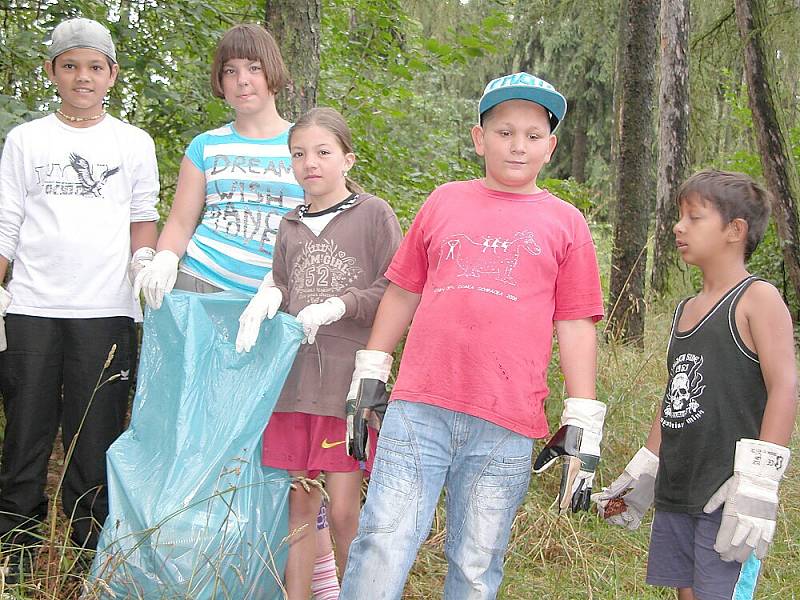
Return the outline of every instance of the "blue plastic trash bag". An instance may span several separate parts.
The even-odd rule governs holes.
[[[282,313],[265,321],[257,343],[249,353],[237,354],[234,345],[239,317],[248,300],[232,293],[206,294],[178,292],[166,295],[161,309],[147,312],[131,426],[107,451],[110,512],[101,535],[85,598],[272,600],[282,596],[279,583],[285,565],[289,479],[285,471],[261,467],[261,436],[302,340],[302,328],[295,319]]]

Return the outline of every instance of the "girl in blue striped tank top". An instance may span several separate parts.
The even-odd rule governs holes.
[[[181,165],[173,205],[159,240],[155,257],[137,276],[135,289],[143,291],[145,299],[152,308],[159,308],[165,294],[174,288],[205,292],[233,289],[252,296],[271,268],[273,247],[280,220],[288,211],[302,203],[303,192],[293,176],[287,142],[289,123],[276,111],[275,96],[284,86],[288,77],[279,49],[271,35],[260,26],[243,24],[230,28],[219,42],[213,62],[211,83],[214,94],[227,102],[236,113],[233,122],[198,135],[189,144]]]
[[[233,289],[252,297],[264,278],[271,272],[273,249],[280,221],[286,213],[303,203],[304,193],[293,174],[288,146],[289,122],[282,118],[276,109],[275,96],[287,84],[288,76],[279,48],[271,34],[259,25],[244,24],[231,27],[220,40],[212,64],[211,84],[214,95],[225,100],[236,113],[233,122],[198,135],[190,143],[181,164],[173,205],[158,242],[156,253],[138,257],[139,268],[134,287],[137,298],[140,290],[151,309],[160,309],[164,294],[175,288],[204,294]],[[318,535],[319,554],[314,565],[314,595],[317,600],[327,600],[338,596],[338,585],[327,521],[322,517]]]

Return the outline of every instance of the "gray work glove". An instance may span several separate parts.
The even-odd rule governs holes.
[[[775,530],[778,505],[778,493],[779,483],[789,462],[791,452],[788,448],[762,440],[742,439],[737,442],[734,463],[734,473],[712,496],[704,507],[704,512],[711,513],[724,504],[722,519],[714,547],[724,561],[736,561],[744,563],[753,551],[758,559],[764,558],[768,552]]]
[[[654,503],[655,482],[659,464],[659,458],[646,447],[641,447],[625,468],[624,472],[608,488],[603,488],[601,492],[591,495],[591,500],[597,504],[598,512],[608,523],[624,527],[632,531],[637,529],[640,525],[643,517]],[[622,502],[618,509],[614,509],[612,501]]]

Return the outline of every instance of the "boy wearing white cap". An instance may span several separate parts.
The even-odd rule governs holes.
[[[563,455],[567,460],[559,501],[560,508],[586,509],[599,450],[605,405],[595,399],[596,337],[594,323],[604,315],[595,249],[586,221],[577,209],[537,186],[538,174],[558,144],[553,132],[566,113],[566,100],[548,83],[524,72],[495,79],[487,85],[479,105],[479,123],[471,129],[475,150],[486,161],[484,179],[448,183],[435,190],[424,204],[386,273],[390,283],[379,307],[367,348],[358,352],[351,391],[354,436],[349,445],[356,457],[363,453],[363,423],[371,411],[386,410],[358,535],[351,547],[341,599],[399,598],[418,549],[428,534],[442,487],[446,490],[447,532],[444,551],[449,562],[443,597],[461,600],[495,598],[502,579],[503,559],[514,517],[528,489],[533,441],[549,434],[543,405],[547,394],[546,372],[555,328],[567,393],[562,426],[536,461],[541,471]],[[381,401],[382,383],[388,381],[392,351],[411,323],[388,410]]]
[[[159,182],[153,141],[148,134],[105,113],[104,100],[118,73],[115,48],[108,30],[96,21],[80,18],[63,22],[54,29],[44,68],[62,100],[54,114],[17,126],[8,135],[0,162],[0,280],[13,260],[14,268],[8,291],[1,288],[7,347],[0,355],[0,383],[6,420],[0,475],[0,549],[10,561],[12,579],[24,553],[16,551],[36,542],[31,532],[46,517],[48,502],[45,492],[48,460],[57,430],[61,427],[65,450],[78,435],[62,486],[63,507],[72,524],[73,542],[92,549],[107,512],[105,450],[122,431],[138,341],[133,321],[142,318],[128,275],[132,252],[138,260],[155,244]],[[111,378],[95,391],[98,379],[108,360],[102,379]]]

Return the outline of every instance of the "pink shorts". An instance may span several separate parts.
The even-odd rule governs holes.
[[[369,429],[370,447],[369,459],[366,465],[347,455],[345,447],[346,424],[345,420],[337,417],[312,415],[298,412],[274,412],[271,417],[263,434],[262,463],[266,466],[285,469],[289,471],[306,471],[309,478],[315,479],[321,472],[351,472],[361,470],[371,472],[377,442],[376,433],[372,428]]]

